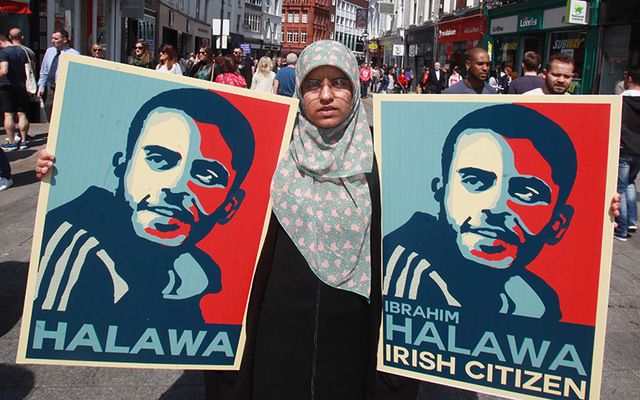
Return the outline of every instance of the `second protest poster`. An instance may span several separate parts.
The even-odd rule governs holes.
[[[602,96],[401,96],[387,95],[374,98],[376,150],[381,172],[383,228],[383,320],[377,367],[383,371],[470,390],[514,398],[597,399],[600,391],[613,227],[607,208],[615,191],[620,107],[619,99]]]

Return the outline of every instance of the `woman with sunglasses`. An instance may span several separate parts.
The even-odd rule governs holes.
[[[150,51],[146,42],[142,39],[138,39],[135,43],[127,62],[129,65],[133,65],[145,68],[155,69],[156,65],[155,61]]]
[[[247,319],[247,340],[241,368],[238,372],[210,372],[205,375],[207,399],[313,399],[356,400],[388,397],[384,384],[376,388],[376,353],[381,311],[381,277],[379,184],[374,160],[372,138],[367,117],[361,102],[358,64],[351,51],[339,42],[325,40],[312,43],[301,53],[296,66],[296,95],[301,103],[288,152],[280,162],[272,180],[271,192],[273,211],[252,290]],[[417,388],[415,384],[410,389],[415,400]]]
[[[98,43],[91,45],[91,54],[93,58],[104,59],[104,50],[100,44]]]
[[[193,77],[199,79],[211,81],[214,67],[214,60],[211,47],[201,47],[195,56],[195,60],[193,65],[189,71],[188,76]]]
[[[156,68],[157,71],[162,72],[169,73],[177,75],[184,75],[180,66],[177,54],[174,48],[171,44],[163,44],[160,50],[159,55],[159,62]]]

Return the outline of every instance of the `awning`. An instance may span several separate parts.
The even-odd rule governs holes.
[[[0,13],[26,14],[31,14],[30,8],[29,10],[28,5],[28,0],[0,0]]]

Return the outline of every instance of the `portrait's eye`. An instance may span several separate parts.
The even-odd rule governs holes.
[[[331,85],[334,89],[343,90],[350,90],[351,88],[351,83],[349,79],[340,77],[341,78],[335,78],[331,80]]]
[[[161,146],[151,145],[143,147],[145,154],[145,160],[150,167],[155,170],[167,170],[176,166],[182,158],[180,154]]]
[[[193,164],[191,172],[191,176],[202,186],[223,188],[227,187],[229,179],[229,172],[223,165],[216,161],[200,160],[196,160]]]
[[[534,177],[515,177],[510,179],[508,191],[511,197],[520,203],[530,205],[547,205],[551,203],[551,190],[547,184],[538,178]]]
[[[497,177],[495,173],[477,168],[468,167],[466,168],[461,168],[458,172],[463,186],[470,192],[480,192],[485,191],[495,185]]]

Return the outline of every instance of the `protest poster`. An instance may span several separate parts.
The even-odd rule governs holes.
[[[254,272],[270,216],[269,193],[271,178],[281,155],[288,146],[297,108],[296,100],[95,59],[61,54],[56,95],[47,149],[57,157],[52,172],[45,178],[40,191],[18,354],[19,363],[194,369],[238,369],[242,357],[245,315]]]
[[[517,399],[598,399],[600,390],[614,221],[607,213],[616,183],[620,124],[620,99],[610,96],[455,96],[384,95],[374,97],[376,155],[381,167],[383,254],[383,320],[378,357],[378,370],[465,389]]]

